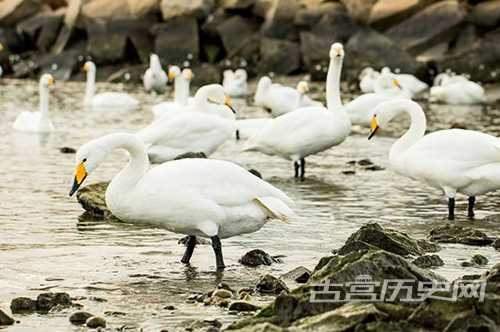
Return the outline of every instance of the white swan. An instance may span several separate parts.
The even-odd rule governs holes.
[[[229,70],[225,70],[223,74],[223,86],[226,94],[232,97],[241,97],[246,96],[248,92],[247,79],[247,74],[246,70],[242,69],[238,69],[235,71]]]
[[[294,162],[295,172],[295,177],[299,176],[303,178],[305,173],[305,157],[328,149],[343,142],[350,132],[351,126],[350,120],[342,106],[340,95],[340,78],[344,52],[342,44],[336,43],[331,46],[330,53],[330,61],[326,84],[328,108],[322,107],[304,107],[276,118],[271,121],[261,130],[257,136],[250,139],[244,151],[258,151],[270,155],[276,155]]]
[[[295,89],[278,84],[273,84],[270,78],[265,76],[259,80],[254,98],[254,102],[256,106],[267,108],[271,110],[273,116],[279,116],[295,110],[301,107],[311,106],[322,107],[321,103],[311,99]]]
[[[381,103],[396,98],[410,98],[408,92],[404,90],[399,81],[393,74],[385,73],[379,75],[374,85],[375,93],[368,93],[357,97],[346,105],[345,104],[345,109],[350,118],[352,124],[354,125],[369,126],[373,111],[376,106]]]
[[[419,180],[443,191],[448,198],[449,211],[448,216],[450,220],[454,219],[455,196],[457,192],[469,196],[468,217],[473,218],[475,197],[500,188],[500,139],[480,132],[460,129],[441,130],[425,135],[426,127],[426,117],[421,107],[415,102],[408,100],[393,100],[379,105],[375,110],[371,125],[371,132],[369,139],[373,137],[379,128],[383,128],[398,114],[404,112],[408,113],[411,119],[410,129],[398,140],[392,145],[389,155],[389,161],[392,167],[396,172],[414,179]]]
[[[413,75],[409,74],[395,74],[391,72],[390,68],[384,67],[381,71],[382,74],[393,74],[398,80],[403,88],[411,94],[410,97],[413,98],[428,89],[430,87],[425,83],[420,80]]]
[[[152,111],[155,119],[159,119],[166,115],[173,116],[178,115],[181,110],[193,100],[189,97],[190,93],[190,82],[193,76],[191,69],[187,68],[181,71],[179,67],[175,66],[170,66],[168,76],[169,80],[174,82],[174,101],[168,101],[157,104],[152,107]]]
[[[150,62],[149,67],[146,71],[144,75],[143,80],[144,87],[147,92],[155,91],[157,93],[164,93],[165,91],[168,78],[166,73],[162,70],[160,60],[157,54],[150,54]]]
[[[95,94],[96,67],[94,63],[90,61],[88,61],[84,64],[83,69],[86,73],[87,77],[84,104],[93,110],[104,111],[124,111],[137,109],[139,105],[139,101],[126,93],[116,92],[108,92]]]
[[[242,119],[236,120],[237,134],[237,139],[248,139],[255,136],[268,124],[273,120],[269,118],[253,118],[251,119]]]
[[[44,133],[53,131],[54,127],[49,117],[49,86],[53,86],[54,82],[52,75],[48,74],[43,74],[40,79],[39,84],[39,112],[22,111],[17,117],[13,125],[14,129],[19,131]]]
[[[98,167],[113,150],[118,149],[127,150],[130,161],[110,182],[105,195],[106,205],[114,215],[123,221],[140,224],[148,224],[163,228],[173,232],[189,235],[188,245],[181,262],[188,264],[196,244],[196,236],[211,238],[218,271],[225,267],[222,254],[221,239],[257,231],[267,222],[274,219],[286,221],[295,216],[291,208],[294,204],[286,194],[240,167],[230,162],[206,159],[185,159],[169,162],[156,167],[150,168],[144,144],[134,135],[118,133],[105,136],[87,143],[80,147],[76,155],[76,170],[70,196],[76,192],[88,175]]]
[[[235,134],[236,128],[234,113],[221,85],[215,84],[202,87],[197,92],[192,105],[188,105],[177,115],[173,117],[166,116],[140,131],[138,135],[148,146],[148,154],[152,163],[160,163],[174,159],[178,155],[189,152],[202,152],[208,156],[214,152],[225,142]]]
[[[370,67],[368,67],[363,69],[358,78],[359,80],[359,84],[360,90],[364,93],[370,93],[375,91],[375,85],[376,81],[380,75],[380,72],[377,71]]]
[[[450,78],[450,80],[455,80],[453,83],[445,82],[440,86],[435,86],[430,89],[430,100],[434,102],[442,102],[447,104],[462,105],[480,104],[485,102],[486,100],[485,92],[482,86],[476,83],[463,78]]]

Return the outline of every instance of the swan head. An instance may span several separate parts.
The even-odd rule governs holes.
[[[223,86],[219,84],[211,84],[204,86],[198,90],[195,96],[196,99],[202,99],[208,103],[227,107],[235,114],[236,112],[232,105],[232,102],[230,97],[226,95]]]
[[[393,74],[387,73],[383,73],[377,78],[376,85],[376,92],[391,91],[402,91],[403,89],[402,85],[401,84],[397,78]]]
[[[265,89],[269,88],[272,84],[272,82],[271,78],[267,76],[263,76],[259,81],[258,84],[257,89]]]
[[[231,78],[234,74],[234,72],[230,69],[226,69],[228,70],[224,70],[223,73],[223,77],[226,79]]]
[[[240,69],[242,68],[238,69],[234,72],[234,76],[238,79],[246,81],[247,79],[247,73],[245,69]]]
[[[78,150],[75,159],[75,168],[74,179],[73,184],[69,196],[72,196],[79,188],[90,173],[97,168],[97,167],[105,158],[108,153],[108,148],[99,140],[93,140],[81,146]]]
[[[95,74],[96,69],[96,65],[91,61],[87,61],[82,68],[83,70],[84,71],[88,73],[94,72]]]
[[[408,107],[416,106],[420,108],[418,104],[408,99],[400,98],[396,98],[381,103],[377,106],[375,108],[372,113],[373,113],[372,117],[370,121],[370,133],[368,139],[370,140],[377,133],[380,128],[386,128],[393,118],[403,111]]]
[[[169,81],[173,81],[177,76],[181,74],[181,71],[179,67],[174,65],[172,66],[170,66],[168,72],[168,77]]]
[[[374,71],[375,73],[375,70],[371,67],[365,67],[360,73],[358,77],[360,81],[361,80],[367,76],[371,76]]]
[[[329,54],[331,59],[339,58],[343,58],[345,54],[343,46],[341,43],[335,43],[331,45],[330,52]]]
[[[308,91],[309,93],[309,86],[307,82],[305,81],[300,81],[297,86],[297,88],[296,88],[299,93],[302,94],[302,95],[307,93]]]
[[[183,68],[182,75],[186,80],[191,81],[194,75],[193,74],[192,70],[188,68],[185,68],[184,70]]]
[[[50,74],[43,74],[40,79],[40,85],[43,87],[47,88],[54,85],[55,81],[52,75]]]
[[[392,72],[390,68],[388,67],[383,67],[381,70],[381,74],[391,74]]]

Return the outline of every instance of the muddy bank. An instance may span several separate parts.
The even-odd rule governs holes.
[[[151,52],[159,54],[164,66],[171,64],[192,66],[196,75],[194,85],[220,80],[221,70],[227,68],[246,67],[251,76],[272,72],[283,75],[311,72],[313,79],[324,79],[328,57],[328,49],[333,42],[340,41],[346,45],[345,78],[353,81],[361,68],[369,65],[379,68],[385,66],[416,74],[428,82],[435,73],[449,68],[459,73],[470,73],[473,80],[488,82],[498,81],[500,53],[499,39],[500,5],[498,1],[419,0],[413,1],[359,0],[198,0],[194,1],[160,0],[137,1],[123,0],[43,0],[5,0],[0,3],[0,42],[3,46],[0,56],[0,62],[7,76],[32,77],[41,72],[51,72],[59,79],[81,79],[80,66],[89,57],[99,65],[98,79],[140,81]]]

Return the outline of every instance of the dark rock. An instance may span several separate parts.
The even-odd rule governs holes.
[[[90,328],[96,329],[97,328],[105,328],[106,326],[106,321],[104,318],[95,316],[90,318],[86,321],[86,326]]]
[[[37,307],[37,303],[36,301],[26,297],[17,297],[19,298],[14,298],[11,302],[10,308],[13,314],[20,313],[32,313],[36,311]]]
[[[58,150],[62,153],[65,154],[74,154],[76,153],[76,149],[75,149],[71,147],[62,147]]]
[[[85,53],[85,43],[81,42],[76,44],[72,45],[71,49],[66,50],[58,54],[48,53],[37,58],[38,66],[42,72],[51,73],[57,81],[60,80],[64,81],[70,79],[73,73],[80,71],[81,65],[78,60],[78,57]]]
[[[21,22],[17,27],[18,32],[28,35],[31,41],[36,45],[38,50],[44,52],[49,51],[56,39],[63,20],[63,14],[55,14],[51,12],[47,13],[43,12],[39,14]]]
[[[2,310],[0,308],[0,326],[11,325],[13,325],[15,322],[13,318],[8,315]]]
[[[387,32],[387,36],[392,39],[404,49],[412,53],[419,53],[426,49],[435,45],[440,41],[447,38],[454,37],[457,31],[457,27],[465,20],[466,12],[462,4],[454,0],[438,2],[427,7],[403,22],[391,28]]]
[[[366,24],[369,20],[370,14],[372,7],[378,0],[340,0],[346,6],[347,10],[352,18],[361,23]]]
[[[301,8],[296,12],[294,20],[294,24],[302,28],[310,28],[316,24],[325,15],[335,15],[338,11],[345,12],[345,7],[341,3],[331,2],[321,2],[323,3],[313,5],[303,8]]]
[[[204,329],[213,328],[219,329],[222,327],[222,323],[219,320],[215,319],[211,320],[208,319],[204,320],[197,320],[193,322],[190,323],[186,328],[186,330],[191,331],[199,331]]]
[[[443,261],[438,255],[434,254],[432,255],[427,255],[421,256],[412,261],[412,263],[421,268],[430,268],[437,267],[445,265]]]
[[[41,8],[42,3],[40,1],[32,0],[6,0],[1,2],[0,3],[0,21],[2,25],[7,26],[13,26],[22,20],[33,15],[38,12]]]
[[[109,182],[101,182],[99,183],[91,184],[84,187],[79,190],[76,195],[78,201],[82,206],[85,211],[94,217],[99,218],[107,218],[111,216],[111,212],[109,210],[106,205],[105,198],[105,193]]]
[[[186,17],[172,19],[165,23],[155,26],[154,33],[156,37],[155,42],[155,53],[158,54],[163,64],[181,64],[190,57],[190,62],[197,62],[199,58],[199,45],[198,24],[196,19]]]
[[[186,159],[193,158],[207,158],[207,156],[202,152],[188,152],[183,154],[182,154],[174,158],[174,160]]]
[[[93,60],[96,64],[115,63],[125,58],[127,38],[126,28],[118,24],[101,20],[87,20],[86,25],[86,29],[88,37],[88,42],[87,49]]]
[[[430,242],[426,240],[422,239],[417,239],[417,243],[422,250],[427,253],[433,253],[438,252],[442,249],[441,248],[437,243]]]
[[[432,241],[442,243],[459,243],[469,245],[478,245],[476,246],[490,245],[494,240],[481,231],[477,230],[467,227],[458,226],[450,224],[445,225],[434,228],[430,231],[429,238]]]
[[[280,0],[275,0],[276,2],[274,11],[272,17],[269,17],[267,21],[262,28],[263,34],[268,37],[278,39],[298,40],[297,30],[294,24],[295,14],[299,10],[299,5],[298,1]]]
[[[232,311],[243,312],[256,311],[260,309],[260,307],[245,301],[234,301],[229,304],[228,310]]]
[[[88,319],[92,317],[93,317],[93,315],[87,312],[82,311],[78,311],[74,313],[69,317],[69,320],[72,324],[77,325],[81,325],[85,324]]]
[[[364,249],[373,249],[373,247],[379,248],[402,256],[415,255],[419,256],[424,254],[425,250],[420,246],[416,240],[401,232],[389,229],[385,229],[376,223],[371,223],[363,226],[349,237],[343,247],[338,252],[339,254],[344,255],[355,250]]]
[[[373,165],[373,166],[366,167],[363,169],[370,171],[380,171],[385,170],[385,168],[377,165]]]
[[[368,166],[373,165],[373,162],[369,159],[363,159],[358,161],[358,165],[363,166]]]
[[[176,310],[176,307],[172,305],[168,305],[162,308],[165,310],[167,310],[171,311]]]
[[[488,260],[485,256],[478,254],[476,254],[471,258],[471,262],[474,264],[481,266],[487,265],[489,261]]]
[[[493,332],[498,331],[498,328],[494,321],[486,316],[477,314],[472,312],[465,312],[454,317],[446,327],[443,332],[481,331],[484,332]]]
[[[483,277],[487,282],[494,283],[500,283],[500,263],[499,263],[495,265],[492,268],[484,274]]]
[[[205,63],[203,63],[192,67],[194,73],[195,73],[191,82],[191,86],[200,87],[207,84],[213,84],[213,82],[219,82],[221,77],[221,73],[219,69],[216,65]]]
[[[277,263],[278,261],[267,253],[262,250],[258,249],[255,249],[250,251],[243,255],[239,261],[242,265],[253,267],[256,267],[262,265],[270,265],[274,263]]]
[[[397,1],[387,0],[380,0],[371,8],[369,20],[370,25],[380,29],[384,29],[397,24],[403,21],[419,10],[433,1],[434,0],[401,0]]]
[[[492,243],[493,247],[497,250],[500,250],[500,239],[496,239],[493,243],[493,245]]]
[[[66,293],[43,293],[38,295],[37,300],[37,311],[42,312],[49,312],[53,308],[57,306],[61,306],[66,307],[72,305],[71,297]]]
[[[256,291],[262,294],[272,294],[277,295],[283,292],[289,292],[289,290],[285,283],[281,280],[271,275],[267,274],[260,278],[255,287]]]
[[[292,73],[300,68],[300,49],[298,44],[290,41],[266,38],[262,38],[260,44],[260,49],[261,59],[259,63],[258,70],[261,73],[266,73],[273,72],[277,74],[282,74],[286,75]]]
[[[231,58],[237,54],[239,54],[243,57],[250,58],[250,53],[243,52],[250,43],[254,42],[253,38],[258,28],[256,24],[253,20],[239,16],[232,16],[217,26],[216,30],[220,37],[227,56],[229,58]]]
[[[355,175],[356,173],[357,172],[350,170],[346,170],[348,171],[342,171],[341,173],[345,175]]]
[[[481,2],[475,5],[472,9],[469,15],[468,20],[479,26],[488,27],[492,28],[497,26],[500,21],[500,0],[494,0],[492,1],[487,1]]]
[[[311,274],[310,270],[302,266],[300,266],[282,275],[281,278],[286,279],[293,280],[298,283],[306,283],[309,279]]]

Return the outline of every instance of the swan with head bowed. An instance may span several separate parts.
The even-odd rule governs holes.
[[[309,106],[321,107],[322,105],[320,102],[312,100],[307,96],[305,91],[299,91],[290,87],[284,86],[280,84],[273,83],[269,77],[265,76],[259,80],[254,99],[255,105],[266,108],[271,110],[273,116],[279,116],[293,111],[299,108]]]
[[[204,86],[198,90],[191,105],[186,106],[175,116],[165,116],[139,132],[138,137],[147,145],[149,158],[154,163],[160,163],[171,160],[177,156],[189,152],[202,152],[208,156],[214,152],[224,143],[236,133],[236,127],[234,110],[225,94],[222,86],[218,84]]]
[[[233,72],[232,70],[225,70],[223,74],[223,86],[226,93],[228,95],[231,97],[242,97],[246,96],[248,92],[247,79],[247,73],[245,69],[240,68]]]
[[[192,69],[186,68],[181,71],[178,66],[171,66],[169,69],[168,76],[169,80],[174,82],[174,101],[168,101],[157,104],[152,107],[152,111],[155,119],[159,119],[165,115],[170,116],[180,114],[178,113],[193,100],[189,97],[190,93],[190,82],[193,76]]]
[[[188,264],[193,254],[197,241],[196,237],[210,238],[215,255],[217,271],[225,268],[222,250],[221,239],[254,232],[260,229],[269,221],[274,220],[287,221],[295,216],[291,199],[283,192],[237,165],[227,161],[204,159],[185,159],[173,161],[151,168],[148,159],[144,144],[133,134],[116,133],[93,140],[80,147],[76,155],[76,168],[70,196],[76,192],[83,182],[105,159],[113,151],[118,149],[127,151],[130,161],[111,181],[105,193],[105,202],[112,214],[123,221],[137,224],[154,225],[176,233],[188,235],[187,247],[181,262]]]
[[[160,60],[157,54],[150,54],[150,62],[149,67],[146,71],[144,75],[143,80],[144,87],[147,92],[153,91],[157,93],[164,93],[166,88],[167,80],[168,80],[167,75],[163,69],[162,71]]]
[[[19,131],[41,133],[47,133],[53,131],[54,127],[49,117],[49,87],[54,84],[54,80],[51,74],[43,74],[40,79],[39,84],[39,112],[22,111],[17,117],[13,125],[14,129]]]
[[[107,92],[95,94],[96,89],[95,85],[96,77],[96,66],[92,61],[88,61],[84,64],[83,69],[87,75],[85,96],[84,99],[84,104],[93,110],[104,111],[124,111],[137,109],[139,105],[139,101],[133,97],[126,93],[116,92]]]
[[[486,102],[486,98],[484,88],[477,83],[471,81],[460,75],[447,77],[442,77],[439,86],[433,86],[430,91],[430,98],[431,102],[441,102],[446,104],[463,105],[481,104]]]
[[[409,74],[400,74],[402,73],[395,74],[387,67],[383,67],[381,71],[382,74],[393,74],[397,79],[400,83],[403,88],[410,93],[410,97],[413,98],[420,94],[430,87],[424,82],[423,82],[413,75]]]
[[[346,105],[345,104],[345,109],[350,118],[352,125],[369,126],[374,108],[379,104],[395,98],[410,98],[409,93],[405,90],[403,88],[396,77],[392,74],[388,73],[384,73],[379,75],[375,82],[374,87],[375,93],[367,93],[357,97]]]
[[[342,44],[336,43],[331,46],[330,53],[330,62],[327,77],[326,87],[327,95],[327,107],[303,107],[273,119],[255,136],[248,141],[245,151],[258,151],[270,155],[276,155],[294,162],[295,176],[304,178],[306,157],[326,150],[343,142],[349,134],[351,129],[351,123],[342,105],[340,94],[340,80],[344,51]]]
[[[365,67],[361,72],[358,78],[359,80],[359,84],[360,90],[364,93],[370,93],[375,91],[375,84],[377,79],[380,75],[380,72],[379,72],[375,70],[371,67]]]
[[[397,173],[426,183],[433,187],[442,190],[448,199],[448,219],[454,220],[455,200],[456,194],[460,193],[468,196],[468,217],[473,219],[476,196],[500,189],[500,139],[477,131],[457,129],[441,130],[425,135],[426,127],[426,117],[420,105],[410,100],[399,99],[386,102],[376,107],[371,123],[370,139],[382,128],[386,127],[391,120],[400,113],[406,113],[410,116],[411,122],[409,129],[403,136],[392,145],[389,155],[389,163]]]

